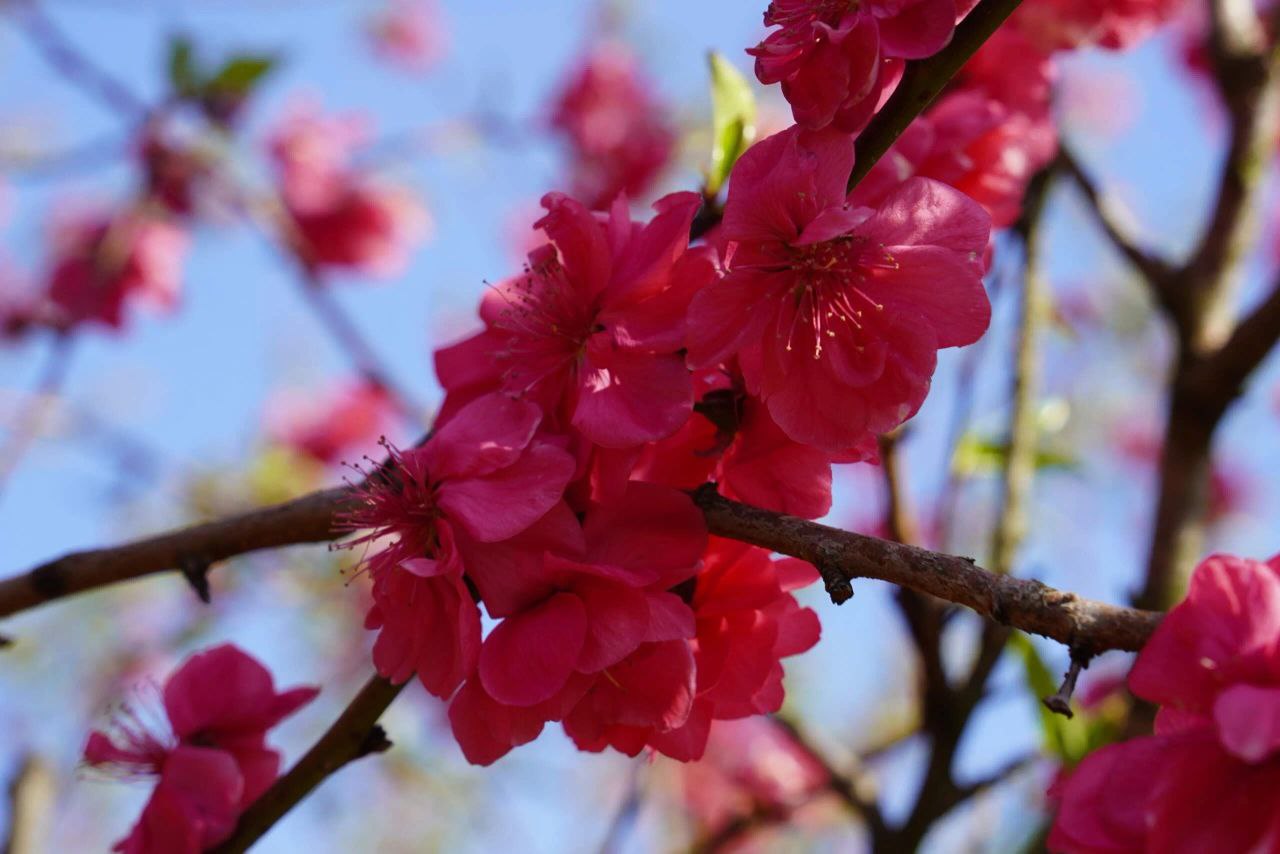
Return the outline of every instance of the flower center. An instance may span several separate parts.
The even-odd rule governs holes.
[[[791,318],[786,330],[788,352],[797,344],[797,332],[804,331],[810,334],[814,360],[821,358],[825,340],[842,335],[857,335],[873,317],[884,311],[884,305],[868,294],[864,288],[871,272],[874,268],[894,269],[898,264],[883,247],[873,246],[863,237],[843,236],[822,243],[789,247],[790,267],[796,277],[795,285],[781,295],[786,312]]]
[[[395,538],[392,544],[361,561],[361,571],[368,569],[375,577],[383,571],[410,558],[435,558],[440,545],[436,523],[440,515],[435,494],[437,485],[431,481],[425,462],[425,455],[418,449],[402,451],[385,442],[389,460],[366,477],[360,467],[355,467],[364,479],[356,491],[361,504],[335,517],[335,526],[346,531],[366,531],[360,536],[333,547],[344,549],[370,544],[384,538]]]
[[[527,393],[544,380],[560,372],[572,370],[585,351],[586,344],[591,335],[604,329],[596,323],[596,307],[583,296],[570,280],[553,247],[547,246],[532,254],[524,274],[501,291],[508,304],[495,326],[507,333],[505,347],[495,356],[503,369],[504,388],[511,393]]]

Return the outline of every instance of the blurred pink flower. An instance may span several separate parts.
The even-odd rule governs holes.
[[[624,45],[608,40],[595,47],[580,62],[556,97],[551,110],[551,126],[565,137],[570,149],[571,194],[595,210],[607,207],[620,193],[637,199],[647,195],[673,155],[676,138],[667,118],[669,111],[655,99],[650,82],[643,77],[635,59]]]
[[[57,311],[57,324],[67,329],[83,323],[98,323],[114,329],[123,328],[126,303],[137,301],[146,302],[164,309],[172,309],[177,303],[181,282],[181,268],[188,242],[186,233],[172,222],[142,210],[126,210],[109,215],[93,214],[71,217],[55,223],[51,240],[52,258],[46,282],[48,299]]]
[[[394,421],[396,410],[393,397],[384,389],[367,381],[361,380],[334,388],[323,394],[289,391],[275,396],[268,405],[266,420],[267,433],[272,440],[321,463],[330,464],[341,461],[344,455],[358,454],[372,449],[389,424]]]
[[[377,276],[395,275],[407,265],[411,248],[431,230],[429,214],[409,191],[374,180],[357,168],[353,158],[366,137],[366,128],[360,119],[350,116],[333,117],[321,115],[313,105],[299,105],[292,109],[271,136],[270,147],[280,179],[280,194],[291,217],[293,249],[304,264],[317,269],[342,268]]]
[[[92,731],[83,753],[88,765],[110,768],[128,775],[156,776],[159,780],[136,826],[113,849],[124,854],[197,854],[230,837],[240,814],[277,779],[281,754],[266,745],[266,733],[317,695],[318,687],[300,687],[277,693],[270,672],[252,657],[229,643],[190,656],[169,678],[162,692],[167,731],[141,717],[141,710],[126,705],[109,732]]]
[[[448,39],[441,12],[435,0],[389,0],[385,7],[373,16],[369,25],[369,33],[375,52],[386,60],[410,71],[423,71],[437,63],[443,56],[447,48]]]

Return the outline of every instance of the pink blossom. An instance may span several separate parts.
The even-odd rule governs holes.
[[[1133,45],[1170,20],[1184,4],[1186,0],[1025,0],[1012,17],[1010,24],[1023,32],[1044,50],[1074,49],[1082,46],[1095,45],[1112,49],[1124,49]]]
[[[470,575],[491,616],[504,618],[484,641],[475,674],[459,694],[450,716],[459,743],[470,761],[486,765],[535,736],[549,720],[563,720],[568,734],[597,751],[610,741],[617,726],[629,732],[682,725],[692,696],[693,673],[688,641],[694,635],[694,618],[689,606],[670,590],[688,581],[698,569],[707,538],[704,519],[686,494],[658,485],[632,482],[616,504],[590,506],[582,518],[583,543],[575,550],[546,553],[538,569],[489,566]],[[642,737],[632,754],[645,744]]]
[[[624,204],[616,203],[607,216],[592,213],[586,206],[560,194],[550,194],[542,200],[548,214],[537,224],[550,242],[531,253],[525,273],[498,286],[486,296],[480,311],[487,331],[436,353],[437,373],[449,396],[441,415],[448,417],[460,402],[498,387],[538,402],[557,429],[578,431],[587,441],[608,448],[626,448],[673,434],[688,418],[692,405],[692,383],[680,351],[684,344],[683,318],[691,295],[716,274],[706,249],[688,250],[688,228],[700,201],[695,193],[677,193],[656,202],[657,215],[647,224],[632,222]]]
[[[534,437],[543,416],[535,405],[494,394],[482,397],[464,407],[421,447],[392,452],[388,470],[373,474],[362,489],[363,503],[344,515],[344,525],[353,530],[370,530],[346,545],[380,544],[363,562],[373,581],[374,604],[366,626],[381,630],[373,652],[375,664],[382,675],[400,683],[416,673],[429,692],[447,699],[474,667],[480,640],[479,612],[463,579],[464,572],[524,575],[535,573],[543,552],[552,546],[572,549],[580,540],[580,530],[561,497],[575,467],[571,455],[553,444]]]
[[[981,282],[991,219],[977,204],[939,182],[913,177],[891,192],[877,209],[849,205],[844,188],[854,158],[851,138],[834,132],[813,133],[794,128],[752,146],[735,167],[723,223],[727,276],[702,289],[690,304],[688,354],[694,368],[710,367],[737,355],[748,392],[763,400],[773,421],[791,439],[840,456],[913,416],[927,393],[939,348],[972,344],[987,328],[991,309]]]
[[[784,700],[782,659],[807,651],[819,640],[820,628],[816,612],[799,606],[791,592],[819,579],[813,566],[795,559],[772,561],[766,551],[746,544],[712,537],[700,572],[697,576],[691,602],[696,620],[696,637],[692,645],[696,667],[696,691],[688,722],[677,730],[656,733],[648,740],[656,749],[673,758],[688,761],[701,757],[712,720],[735,719],[777,712]]]
[[[704,372],[700,379],[702,391],[693,416],[675,435],[646,447],[630,476],[690,490],[709,480],[716,482],[720,494],[756,506],[805,518],[820,518],[831,509],[832,455],[814,447],[794,442],[775,424],[765,405],[746,394],[740,377],[720,372]],[[860,456],[869,460],[876,455],[875,443],[869,442],[854,456],[841,459],[846,463]]]
[[[329,465],[338,462],[346,455],[370,450],[394,419],[396,410],[392,396],[380,386],[362,380],[335,388],[321,395],[292,392],[278,396],[269,403],[266,419],[268,435],[276,442],[318,462]]]
[[[369,32],[374,48],[381,57],[409,71],[422,71],[437,63],[444,55],[448,41],[440,10],[435,0],[391,0],[371,21]]]
[[[851,199],[856,205],[878,205],[907,178],[914,176],[932,178],[952,186],[982,205],[992,217],[994,227],[1003,228],[1016,223],[1029,180],[1057,154],[1057,133],[1050,110],[1050,89],[1055,74],[1051,62],[1015,30],[1001,29],[966,65],[954,88],[921,117],[914,122],[856,189]]]
[[[194,854],[217,845],[231,835],[240,814],[272,784],[278,775],[281,754],[266,745],[266,732],[317,696],[318,688],[300,687],[277,693],[270,673],[252,657],[229,643],[193,655],[172,674],[163,689],[163,704],[169,732],[157,732],[128,705],[110,732],[92,731],[84,751],[87,764],[160,778],[153,794],[129,836],[116,843],[114,850],[128,854]]]
[[[1160,705],[1154,735],[1109,746],[1090,755],[1057,790],[1061,803],[1048,847],[1063,852],[1141,852],[1258,851],[1275,849],[1280,833],[1280,733],[1280,558],[1266,563],[1217,554],[1203,561],[1193,574],[1186,599],[1167,614],[1139,656],[1128,679],[1132,693]]]
[[[938,52],[950,39],[958,16],[955,0],[870,0],[853,4],[844,0],[772,0],[764,14],[764,25],[780,27],[748,53],[756,57],[756,75],[763,84],[780,83],[797,123],[813,131],[831,126],[846,132],[858,132],[895,85],[902,71],[902,60],[923,58]]]
[[[57,315],[56,325],[68,328],[84,323],[98,323],[113,329],[123,328],[125,304],[140,301],[165,309],[172,309],[177,303],[181,281],[181,267],[188,241],[185,233],[170,221],[139,211],[126,211],[110,216],[97,215],[73,218],[57,224],[52,237],[53,255],[47,279],[47,293]]]
[[[593,209],[604,209],[620,194],[635,198],[645,196],[673,156],[676,138],[667,118],[669,111],[657,101],[628,48],[610,40],[597,46],[582,60],[566,82],[553,104],[550,125],[564,136],[570,148],[572,195]]]
[[[705,754],[701,761],[684,766],[681,771],[683,796],[691,812],[703,826],[714,832],[736,818],[749,814],[755,809],[786,810],[799,806],[828,783],[830,777],[824,766],[774,722],[760,716],[729,721],[717,721],[711,725]]]
[[[270,146],[279,173],[281,197],[291,218],[289,239],[301,262],[317,269],[342,268],[380,276],[395,275],[407,265],[410,249],[429,232],[430,220],[422,205],[405,189],[373,180],[354,166],[353,158],[365,135],[364,123],[352,116],[327,117],[308,107],[297,107],[273,133]]]

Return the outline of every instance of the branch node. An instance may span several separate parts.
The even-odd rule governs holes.
[[[196,555],[187,555],[181,559],[179,568],[182,575],[190,585],[202,603],[211,604],[211,592],[208,575],[211,568],[212,562],[204,557]]]

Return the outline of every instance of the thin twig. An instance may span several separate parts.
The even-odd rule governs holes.
[[[9,6],[24,28],[32,42],[48,62],[66,79],[92,95],[113,111],[133,119],[143,119],[150,109],[146,103],[112,75],[88,58],[44,12],[37,0],[15,0]]]
[[[70,368],[73,338],[67,333],[57,333],[52,340],[44,368],[26,405],[21,408],[9,430],[5,443],[0,448],[0,496],[10,480],[26,453],[41,431],[49,409],[65,382]]]
[[[1082,192],[1092,214],[1110,243],[1138,272],[1149,285],[1158,303],[1174,318],[1178,317],[1176,283],[1174,279],[1175,270],[1170,264],[1140,247],[1127,235],[1110,211],[1106,198],[1063,141],[1058,155],[1060,163]]]
[[[327,778],[351,762],[369,755],[386,751],[392,745],[377,721],[404,687],[376,676],[371,678],[335,722],[292,769],[278,780],[242,814],[232,836],[212,850],[216,854],[240,854],[248,849]]]

